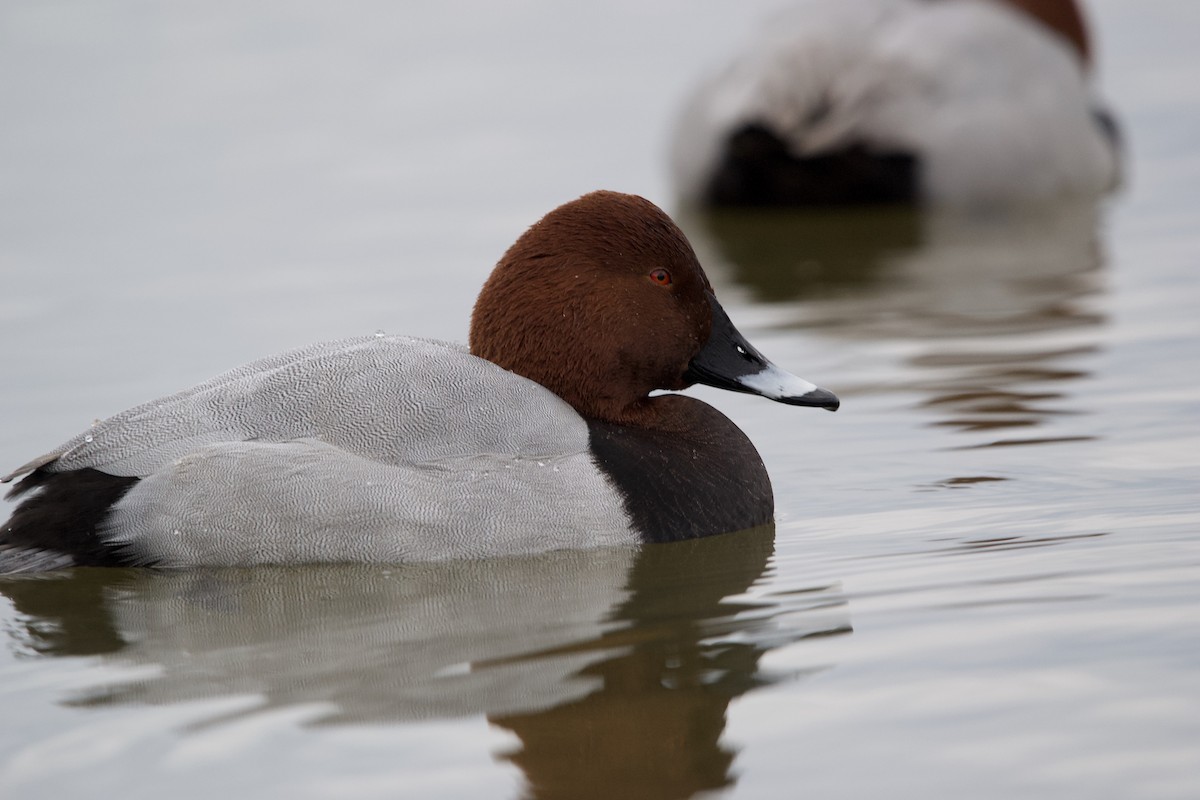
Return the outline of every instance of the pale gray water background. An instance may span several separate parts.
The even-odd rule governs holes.
[[[81,571],[58,579],[0,583],[0,797],[687,797],[1192,798],[1200,796],[1200,320],[1200,6],[1189,0],[1091,2],[1105,87],[1128,136],[1130,183],[1100,208],[1059,206],[992,221],[882,213],[682,218],[735,322],[773,359],[843,396],[838,415],[702,390],[758,443],[777,487],[779,529],[668,547],[462,564],[180,573]],[[387,331],[462,340],[475,293],[502,250],[545,210],[595,187],[639,192],[675,211],[665,178],[665,139],[684,90],[778,3],[607,3],[585,11],[560,4],[7,2],[0,9],[0,466],[14,467],[100,418],[261,355],[324,338]]]

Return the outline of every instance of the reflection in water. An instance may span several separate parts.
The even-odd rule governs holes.
[[[924,393],[924,404],[942,418],[938,424],[966,432],[992,432],[988,444],[1040,443],[1059,439],[1021,434],[1054,416],[1077,411],[1060,403],[1068,397],[1065,385],[1089,374],[1079,362],[1097,351],[1095,330],[1105,319],[1095,308],[1095,296],[1103,291],[1096,205],[1075,202],[984,216],[910,210],[794,212],[723,212],[682,218],[684,227],[717,278],[723,272],[766,301],[802,301],[804,326],[828,335],[870,341],[916,343],[917,349],[907,354],[902,377],[860,387],[861,392],[900,388]]]
[[[519,748],[503,756],[524,771],[529,797],[683,797],[731,783],[734,752],[721,743],[729,701],[758,686],[780,679],[757,668],[763,652],[805,637],[850,631],[840,593],[825,587],[763,599],[742,594],[764,575],[773,549],[774,530],[765,529],[643,549],[550,553],[535,557],[393,567],[359,566],[160,572],[79,569],[57,577],[6,579],[0,585],[19,613],[20,629],[12,634],[18,649],[42,655],[99,655],[111,666],[136,668],[136,678],[87,690],[65,701],[77,707],[160,704],[238,696],[256,697],[256,705],[204,723],[221,724],[272,709],[301,705],[318,710],[310,724],[335,725],[481,715],[520,738]]]
[[[855,289],[875,283],[887,262],[921,247],[923,236],[921,215],[908,208],[885,208],[866,210],[724,210],[675,214],[696,248],[707,271],[722,271],[717,265],[724,266],[738,283],[750,287],[756,300],[767,302],[836,297],[858,293]]]

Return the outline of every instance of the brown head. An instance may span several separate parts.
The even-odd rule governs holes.
[[[618,422],[622,412],[655,389],[681,389],[691,384],[683,378],[688,364],[707,338],[712,318],[706,296],[709,283],[684,235],[667,215],[644,198],[601,190],[559,207],[531,227],[506,252],[483,287],[471,318],[470,352],[550,388],[586,416]]]
[[[679,390],[699,381],[799,404],[829,406],[837,401],[827,392],[806,402],[743,385],[721,368],[696,370],[711,342],[718,339],[739,361],[754,356],[769,364],[740,337],[716,301],[707,278],[682,232],[664,212],[642,197],[600,190],[558,207],[526,231],[503,256],[480,292],[470,323],[470,352],[548,387],[587,417],[631,425],[643,418],[648,394],[655,389]],[[737,365],[733,371],[756,375],[765,368]],[[791,388],[817,389],[803,381]]]

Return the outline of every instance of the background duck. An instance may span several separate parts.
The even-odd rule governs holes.
[[[697,89],[678,121],[671,154],[672,179],[682,200],[697,205],[748,206],[892,203],[988,205],[1045,200],[1065,195],[1097,196],[1115,187],[1119,177],[1118,131],[1112,118],[1092,88],[1092,48],[1082,12],[1074,0],[803,0],[776,18],[728,66]]]

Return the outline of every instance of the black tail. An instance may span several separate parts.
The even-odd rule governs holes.
[[[918,201],[918,159],[911,153],[875,151],[861,144],[851,145],[838,150],[815,155],[797,156],[791,153],[782,139],[760,125],[752,123],[729,136],[720,162],[707,188],[707,200],[711,205],[762,207],[836,205],[909,204]]]
[[[63,472],[36,471],[24,478],[6,496],[13,499],[34,492],[20,502],[10,518],[0,529],[0,572],[59,568],[67,566],[122,566],[128,564],[119,551],[104,542],[99,534],[99,529],[112,507],[139,479],[135,477],[115,476],[89,468]]]

